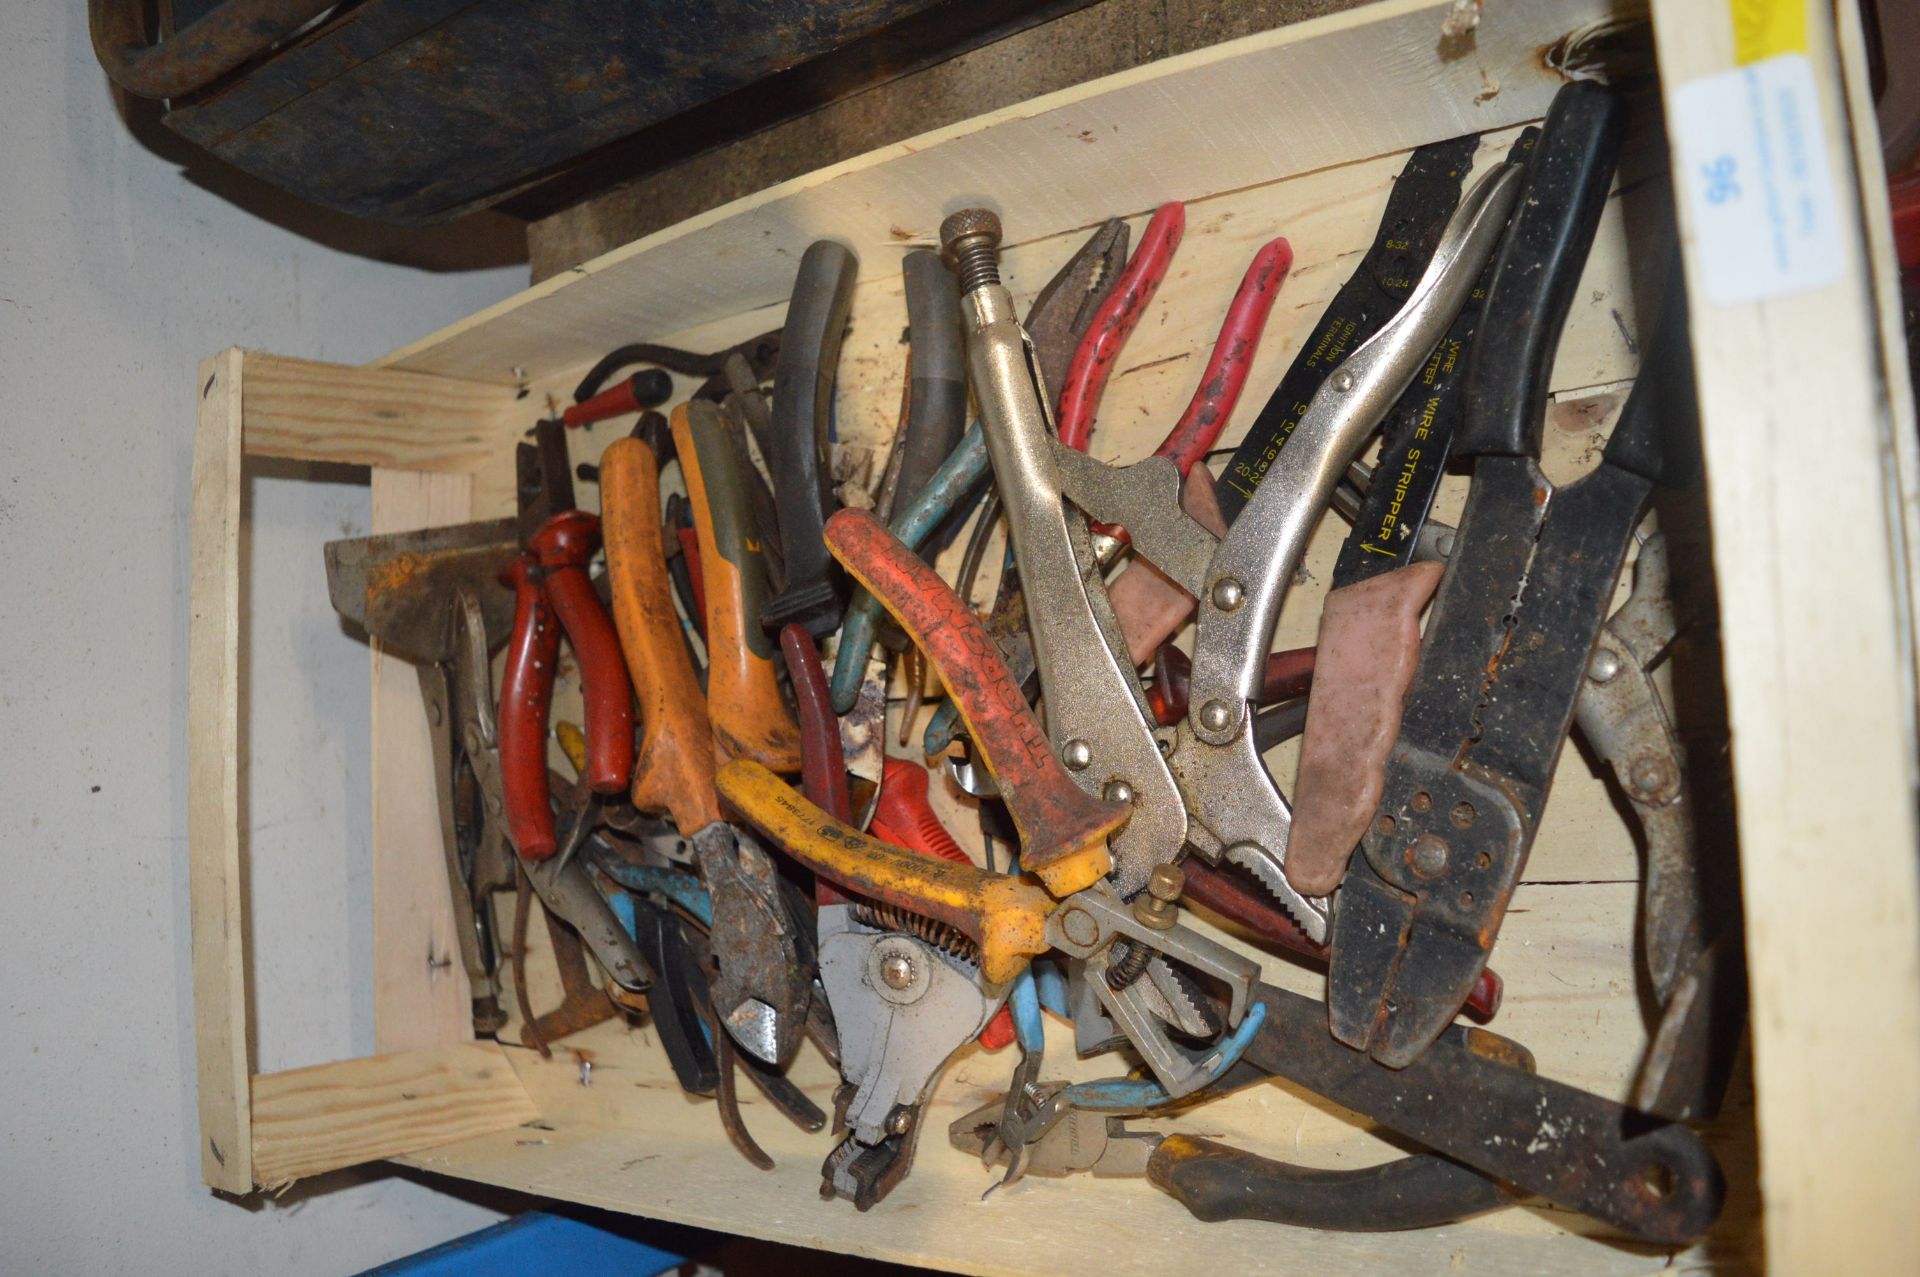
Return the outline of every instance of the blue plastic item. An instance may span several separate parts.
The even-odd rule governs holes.
[[[361,1277],[520,1277],[532,1273],[563,1273],[570,1277],[655,1277],[684,1263],[685,1257],[571,1218],[534,1211],[367,1271]]]

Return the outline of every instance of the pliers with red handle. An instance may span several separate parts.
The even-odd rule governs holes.
[[[1290,269],[1294,255],[1286,238],[1277,238],[1262,246],[1251,262],[1228,309],[1205,370],[1186,409],[1153,454],[1173,460],[1183,475],[1214,445],[1238,401],[1272,305]],[[1185,231],[1184,204],[1170,201],[1155,212],[1128,267],[1083,336],[1059,394],[1058,432],[1060,441],[1080,451],[1087,451],[1100,398],[1121,352],[1165,276]]]
[[[502,684],[499,723],[502,796],[509,835],[521,857],[535,861],[547,859],[560,849],[548,778],[546,742],[549,712],[562,634],[572,644],[581,674],[587,759],[583,781],[590,796],[617,795],[626,789],[635,759],[632,690],[615,629],[586,572],[600,539],[599,518],[575,507],[563,423],[552,419],[537,425],[535,443],[519,445],[516,458],[519,487],[519,526],[524,551],[502,579],[516,590],[515,616]],[[575,819],[575,831],[585,833],[586,810]]]
[[[1099,400],[1122,351],[1166,275],[1185,230],[1185,205],[1174,201],[1157,208],[1127,266],[1083,333],[1057,396],[1059,441],[1083,452],[1088,449]],[[1203,374],[1188,405],[1153,453],[1172,460],[1183,476],[1213,447],[1239,400],[1270,311],[1292,265],[1292,249],[1284,237],[1265,243],[1251,262],[1231,302]],[[1027,635],[1018,572],[1004,573],[989,623],[1016,677],[1027,685],[1035,671]],[[924,745],[929,754],[943,753],[957,734],[958,716],[949,704],[937,711],[927,730]],[[1116,553],[1125,540],[1121,529],[1103,529],[1106,554]]]

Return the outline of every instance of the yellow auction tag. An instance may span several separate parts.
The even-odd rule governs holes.
[[[1736,64],[1744,66],[1785,53],[1805,53],[1807,49],[1806,0],[1728,0],[1733,21]]]

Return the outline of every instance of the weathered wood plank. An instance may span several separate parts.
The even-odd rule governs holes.
[[[372,796],[373,959],[376,1050],[383,1053],[452,1044],[472,1039],[471,986],[461,961],[444,855],[433,748],[414,664],[384,652],[376,640],[372,660],[371,792]],[[372,477],[372,529],[377,534],[465,522],[471,515],[473,478],[467,475],[375,468]]]
[[[253,1187],[249,1131],[249,1063],[244,910],[239,819],[239,634],[243,351],[231,348],[200,363],[197,376],[198,423],[194,450],[188,673],[188,846],[197,1097],[203,1180],[213,1188],[243,1194]]]
[[[516,390],[505,386],[400,370],[347,366],[247,351],[243,406],[246,421],[245,452],[252,456],[460,473],[480,467],[499,452],[502,436],[514,430]]]
[[[1722,615],[1740,834],[1768,1261],[1779,1272],[1910,1273],[1920,1241],[1920,985],[1920,882],[1915,873],[1915,711],[1905,495],[1916,491],[1910,439],[1898,447],[1885,378],[1905,360],[1883,344],[1862,235],[1862,182],[1848,130],[1832,6],[1807,3],[1807,51],[1817,100],[1802,102],[1803,121],[1822,138],[1838,209],[1832,246],[1844,268],[1828,286],[1728,306],[1710,301],[1689,201],[1679,200]],[[1668,100],[1689,82],[1736,67],[1728,6],[1657,0],[1653,9]],[[1670,116],[1679,185],[1697,178],[1680,165],[1679,130]]]
[[[259,1076],[253,1079],[253,1164],[256,1181],[271,1190],[304,1177],[510,1128],[538,1118],[538,1111],[497,1043],[470,1043],[377,1056]]]

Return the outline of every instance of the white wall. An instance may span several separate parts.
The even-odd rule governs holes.
[[[0,829],[7,832],[0,912],[0,1272],[347,1273],[485,1225],[493,1213],[395,1175],[340,1181],[253,1210],[215,1197],[199,1183],[188,961],[184,712],[190,473],[195,361],[230,343],[338,361],[362,361],[513,291],[525,277],[518,265],[436,273],[372,260],[288,231],[204,190],[131,134],[90,52],[81,0],[0,0],[0,645]],[[253,480],[250,843],[261,1070],[370,1053],[366,648],[341,634],[326,604],[320,541],[366,530],[369,503],[363,477],[342,471],[317,484],[282,473]],[[476,255],[467,238],[375,235],[315,218],[317,237],[385,253],[425,251],[444,260]]]

